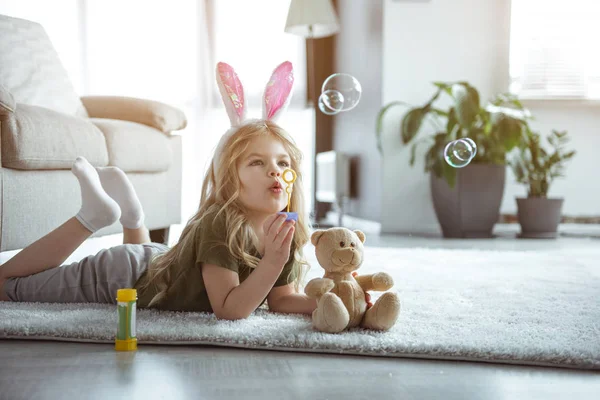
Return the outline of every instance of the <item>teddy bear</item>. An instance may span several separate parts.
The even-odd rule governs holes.
[[[366,291],[385,291],[390,289],[394,283],[392,278],[389,274],[382,272],[366,275],[357,275],[355,271],[360,267],[363,262],[365,235],[362,231],[337,227],[324,230],[317,230],[311,236],[311,242],[315,247],[317,260],[325,272],[322,278],[315,278],[308,282],[304,291],[308,297],[317,299],[317,307],[312,314],[312,322],[315,329],[322,332],[337,333],[349,328],[360,326],[364,328],[384,331],[390,329],[395,323],[400,312],[400,300],[395,292],[385,292],[371,307],[367,307],[365,296]]]

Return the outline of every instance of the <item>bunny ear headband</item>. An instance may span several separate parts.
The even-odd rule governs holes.
[[[221,96],[231,123],[231,127],[221,138],[217,146],[213,160],[213,167],[215,170],[219,163],[221,154],[227,141],[239,127],[250,121],[246,116],[247,106],[243,86],[234,69],[229,65],[222,62],[218,62],[216,70],[216,78]],[[291,98],[294,80],[293,73],[293,67],[290,61],[286,61],[275,68],[264,90],[262,109],[262,119],[276,122],[286,109]]]

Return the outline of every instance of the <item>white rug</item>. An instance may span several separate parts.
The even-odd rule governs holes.
[[[459,360],[552,366],[589,369],[600,369],[600,250],[527,252],[374,248],[368,247],[362,273],[385,271],[393,275],[402,301],[401,317],[394,329],[385,333],[356,330],[339,335],[313,332],[309,317],[275,314],[259,308],[247,321],[218,321],[211,315],[200,313],[160,312],[140,309],[136,320],[139,344],[210,345],[292,351]],[[0,338],[32,339],[113,343],[116,325],[115,306],[91,304],[44,304],[0,302]],[[310,276],[320,276],[322,269],[313,266]],[[309,260],[316,265],[312,251]]]

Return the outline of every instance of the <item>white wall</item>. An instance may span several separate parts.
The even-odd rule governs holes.
[[[479,90],[482,100],[488,99],[496,93],[506,91],[508,79],[508,64],[510,25],[510,0],[443,0],[403,1],[386,0],[384,6],[383,37],[383,104],[399,99],[412,104],[423,104],[433,93],[432,81],[467,80]],[[405,110],[398,109],[387,116],[385,123],[384,144],[385,154],[382,161],[383,187],[381,219],[383,232],[420,233],[440,233],[430,197],[429,178],[423,171],[424,146],[417,154],[417,162],[414,168],[409,167],[409,147],[402,146],[399,134],[400,118]],[[600,179],[593,179],[594,171],[599,172],[597,150],[600,146],[600,107],[551,103],[550,102],[531,104],[531,110],[538,120],[533,126],[547,133],[552,128],[569,130],[573,135],[573,144],[579,153],[567,170],[568,178],[553,185],[550,194],[554,196],[567,196],[563,213],[569,215],[600,215]],[[525,194],[525,189],[515,184],[513,176],[509,172],[501,213],[516,213],[514,196]]]
[[[333,150],[347,153],[352,156],[352,197],[346,206],[345,213],[363,219],[378,221],[381,216],[381,177],[380,172],[381,158],[376,146],[376,140],[373,134],[375,123],[375,116],[382,105],[382,17],[383,0],[337,0],[341,30],[335,37],[335,62],[336,72],[349,73],[358,79],[363,89],[362,97],[358,106],[349,112],[340,113],[334,117]]]

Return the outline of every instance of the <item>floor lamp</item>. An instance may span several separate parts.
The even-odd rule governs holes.
[[[308,62],[307,68],[308,72],[308,82],[311,82],[310,88],[312,92],[312,99],[316,112],[318,112],[317,104],[320,93],[320,86],[316,81],[315,71],[314,40],[335,35],[339,30],[339,22],[331,0],[291,0],[285,28],[285,32],[303,37],[306,39]],[[316,164],[316,154],[313,154],[313,187],[312,194],[315,217],[317,218],[316,181],[317,177]],[[315,136],[318,128],[315,125]],[[313,140],[316,146],[316,135]]]

